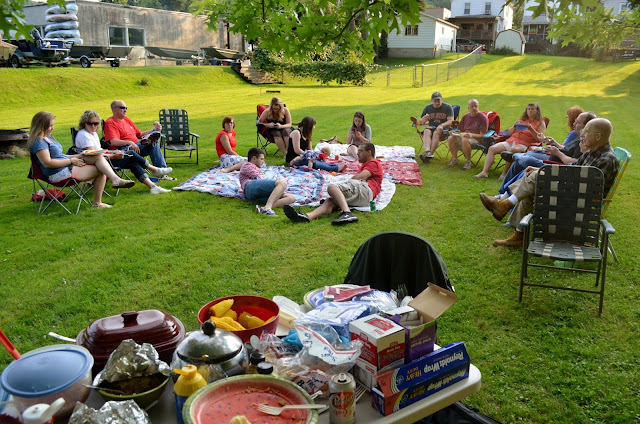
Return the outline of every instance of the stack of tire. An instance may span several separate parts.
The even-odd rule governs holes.
[[[80,45],[84,43],[80,37],[80,33],[78,29],[78,20],[77,16],[78,6],[74,3],[68,3],[64,6],[54,5],[46,10],[45,22],[48,24],[45,27],[45,38],[62,39],[66,41],[71,41],[76,45]]]

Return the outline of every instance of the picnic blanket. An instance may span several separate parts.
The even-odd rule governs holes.
[[[376,145],[376,156],[380,161],[383,168],[383,172],[391,178],[395,183],[409,185],[422,186],[421,174],[418,163],[415,160],[415,148],[408,146],[382,146]],[[330,158],[334,158],[338,154],[339,160],[328,159],[327,163],[345,163],[347,167],[345,172],[349,174],[356,174],[360,164],[356,159],[350,156],[342,156],[346,151],[348,146],[343,144],[337,144],[319,143],[314,150],[319,150],[328,146],[331,150]]]
[[[307,172],[296,169],[289,169],[282,166],[264,166],[261,170],[261,177],[268,179],[284,179],[288,182],[287,193],[295,194],[296,200],[292,206],[319,206],[320,199],[329,197],[327,191],[328,183],[334,183],[351,178],[350,174],[341,174],[334,176],[328,173],[315,171]],[[214,167],[191,178],[177,186],[173,190],[190,191],[195,191],[228,197],[233,197],[243,200],[247,200],[241,189],[238,176],[240,172],[220,173],[220,167]],[[381,210],[388,205],[395,192],[395,185],[387,175],[383,180],[381,191],[376,200],[376,209]],[[370,211],[370,207],[354,208],[361,211]]]

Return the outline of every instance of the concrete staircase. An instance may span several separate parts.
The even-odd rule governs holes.
[[[259,69],[254,67],[249,60],[245,60],[237,64],[232,65],[232,69],[238,73],[244,80],[252,84],[278,84],[281,82],[278,81],[269,74]]]

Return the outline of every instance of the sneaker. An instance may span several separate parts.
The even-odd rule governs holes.
[[[429,160],[434,156],[427,156],[430,155],[430,152],[423,152],[419,157],[422,161],[424,164],[429,163]]]
[[[135,181],[121,179],[117,182],[113,182],[112,187],[115,189],[120,189],[133,187],[135,185]]]
[[[257,204],[254,210],[256,214],[261,214],[274,217],[277,217],[277,214],[271,209],[264,208],[258,205]]]
[[[425,153],[425,156],[429,159],[433,158],[435,157],[433,153],[432,152],[427,150]]]
[[[507,162],[513,162],[513,155],[514,153],[508,151],[504,151],[500,153],[501,157],[501,158],[505,160]]]
[[[358,221],[358,218],[351,212],[346,212],[342,211],[339,217],[330,222],[334,225],[342,225]]]
[[[171,190],[165,189],[159,186],[156,186],[150,189],[150,194],[160,194],[167,193],[171,192]]]
[[[309,218],[305,213],[298,210],[288,205],[283,206],[283,210],[285,214],[292,222],[297,223],[306,223],[311,222]]]
[[[508,238],[501,240],[496,240],[492,243],[496,247],[506,247],[521,248],[523,243],[524,238],[523,232],[516,231],[514,230]]]
[[[472,168],[472,162],[470,161],[466,161],[462,169],[464,170],[468,170]]]
[[[448,166],[450,167],[454,167],[459,165],[458,159],[457,158],[453,158],[449,161]]]
[[[154,173],[153,171],[152,175],[159,178],[169,174],[174,170],[170,167],[166,167],[164,168],[158,168]]]
[[[487,210],[491,212],[496,220],[501,221],[508,212],[512,209],[514,205],[507,199],[497,199],[493,197],[487,196],[484,192],[480,194],[480,198],[483,205]]]

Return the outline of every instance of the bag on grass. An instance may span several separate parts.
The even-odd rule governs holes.
[[[64,201],[66,194],[62,190],[51,188],[49,188],[45,194],[44,190],[39,190],[34,194],[32,196],[31,201],[42,201],[46,197],[47,200],[51,200],[55,197],[60,201]]]

